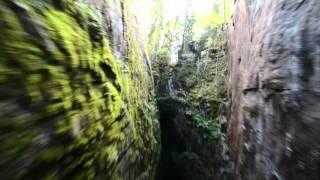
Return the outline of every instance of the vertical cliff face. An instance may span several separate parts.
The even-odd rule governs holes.
[[[107,36],[108,36],[111,43],[109,44],[112,48],[114,53],[113,54],[118,58],[123,58],[126,54],[127,48],[127,44],[125,38],[126,23],[127,25],[128,21],[126,18],[127,12],[128,8],[125,0],[116,0],[118,1],[112,0],[113,1],[97,0],[85,0],[85,3],[90,5],[91,7],[95,12],[100,14],[105,23],[103,24],[102,24],[107,32],[108,32]]]
[[[238,179],[252,180],[257,179],[288,179],[292,180],[319,179],[320,157],[320,107],[319,103],[320,98],[319,87],[320,81],[320,30],[319,26],[320,10],[320,2],[316,0],[295,0],[285,1],[263,0],[237,0],[235,12],[229,34],[229,96],[231,100],[228,127],[228,142],[235,160]]]
[[[143,44],[134,26],[133,16],[128,13],[126,1],[89,1],[85,4],[69,0],[35,1],[9,0],[0,2],[0,106],[0,150],[0,177],[6,179],[19,179],[23,178],[41,179],[153,179],[160,148],[159,129],[153,91],[153,83],[150,68]]]

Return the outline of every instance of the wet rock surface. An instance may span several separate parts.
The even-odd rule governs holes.
[[[228,142],[235,165],[237,178],[245,180],[266,179],[315,180],[320,178],[320,107],[319,103],[320,97],[319,87],[320,81],[320,30],[319,26],[320,10],[320,0],[299,0],[281,1],[265,0],[261,1],[251,0],[237,0],[235,12],[229,32],[229,97],[231,101],[229,110],[228,125]]]

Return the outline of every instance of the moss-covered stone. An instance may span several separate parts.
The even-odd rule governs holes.
[[[148,73],[138,41],[134,31],[130,28],[126,29],[129,52],[128,62],[120,61],[114,57],[110,48],[106,33],[101,25],[102,21],[86,5],[72,1],[66,0],[26,1],[0,1],[0,108],[0,140],[0,173],[2,178],[19,179],[125,179],[149,179],[153,176],[159,153],[158,125],[153,93],[152,78]]]

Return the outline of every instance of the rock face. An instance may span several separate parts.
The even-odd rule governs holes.
[[[125,16],[127,16],[127,12],[125,12],[129,9],[127,8],[126,1],[122,0],[104,1],[106,0],[85,0],[86,3],[89,4],[96,13],[100,13],[101,16],[105,21],[104,25],[103,23],[104,28],[108,31],[108,36],[111,43],[110,44],[112,47],[114,53],[113,54],[118,58],[124,58],[125,55],[128,47],[125,38],[126,38],[125,31],[125,27],[129,20],[125,20]]]
[[[0,1],[0,138],[0,178],[6,179],[153,179],[159,155],[160,145],[159,127],[153,92],[153,84],[148,60],[144,52],[143,45],[134,27],[135,23],[127,12],[126,1],[86,1],[90,6],[99,9],[93,11],[85,4],[69,0],[35,1]]]
[[[231,101],[228,124],[228,141],[236,166],[236,172],[238,179],[249,180],[275,179],[302,180],[320,179],[320,91],[320,25],[319,21],[320,15],[320,0],[289,0],[285,1],[263,0],[237,0],[235,12],[229,34],[229,96]]]

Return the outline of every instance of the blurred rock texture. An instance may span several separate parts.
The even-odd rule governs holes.
[[[0,179],[152,179],[154,175],[159,156],[160,146],[160,139],[159,128],[153,90],[153,82],[150,68],[143,44],[135,27],[135,18],[127,11],[127,1],[90,1],[56,0],[32,1],[16,0],[2,0],[0,4],[0,142]]]
[[[237,0],[233,20],[229,32],[229,97],[231,101],[228,126],[228,141],[236,166],[237,179],[248,180],[280,180],[284,179],[291,180],[313,180],[320,179],[320,50],[320,0]]]

